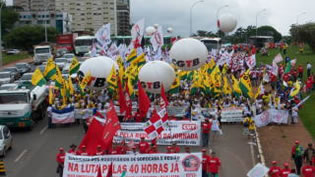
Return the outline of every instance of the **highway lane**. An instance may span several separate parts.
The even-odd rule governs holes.
[[[47,129],[47,121],[43,120],[36,125],[32,131],[13,131],[14,145],[12,151],[8,153],[5,159],[5,164],[7,172],[7,176],[12,177],[30,176],[35,177],[57,177],[55,157],[59,147],[63,147],[67,150],[69,149],[69,145],[73,143],[79,144],[83,136],[83,128],[78,125],[74,125],[67,127],[60,127],[53,129]],[[239,125],[225,125],[223,128],[224,135],[218,135],[213,142],[213,137],[209,140],[211,141],[210,148],[216,152],[218,157],[222,160],[222,168],[220,173],[220,177],[244,177],[249,170],[253,167],[253,162],[250,148],[247,137],[242,135],[242,127]],[[201,152],[201,147],[192,147],[192,152]],[[166,146],[160,146],[159,149],[161,152],[166,150]],[[181,151],[184,152],[184,147],[181,147]],[[258,159],[254,158],[255,162],[256,163]]]
[[[30,176],[35,177],[53,177],[57,176],[56,171],[56,166],[55,156],[58,151],[58,147],[64,147],[66,150],[69,149],[69,145],[73,143],[79,143],[83,135],[83,128],[77,125],[73,125],[69,127],[60,127],[53,129],[47,129],[47,121],[45,120],[40,122],[36,125],[32,131],[13,131],[12,133],[14,140],[14,145],[12,151],[8,153],[6,158],[5,156],[5,165],[7,172],[7,176],[12,177]]]

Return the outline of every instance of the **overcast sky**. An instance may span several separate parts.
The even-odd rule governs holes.
[[[217,9],[227,4],[230,6],[221,10],[220,14],[231,13],[238,19],[238,27],[245,27],[256,24],[256,13],[266,8],[266,11],[258,16],[258,26],[265,25],[270,25],[274,27],[283,34],[288,35],[290,25],[297,22],[297,16],[299,16],[299,23],[304,23],[310,21],[315,21],[315,0],[204,0],[204,2],[197,4],[193,9],[193,31],[200,29],[210,31],[217,31],[216,24],[216,15]],[[189,17],[190,8],[196,0],[130,0],[131,6],[131,21],[134,23],[141,18],[145,18],[146,22],[146,26],[157,24],[162,25],[164,29],[171,26],[174,30],[174,34],[178,35],[187,36],[189,33]],[[8,4],[12,4],[12,0],[7,0]],[[298,15],[304,12],[306,14]]]
[[[304,23],[308,21],[315,21],[315,0],[204,0],[204,2],[197,4],[193,9],[193,31],[200,29],[209,31],[209,30],[217,32],[216,23],[216,13],[219,8],[227,4],[230,6],[221,10],[219,14],[232,13],[238,20],[238,27],[245,27],[256,24],[256,13],[266,8],[266,11],[258,16],[258,26],[265,25],[270,25],[274,27],[283,34],[288,35],[290,25],[297,22],[297,16],[303,12],[307,12],[305,14],[299,15],[299,23]],[[189,34],[189,17],[190,8],[196,0],[131,0],[131,15],[132,23],[144,17],[146,21],[146,25],[161,24],[164,28],[171,27],[174,29],[174,33],[186,36]]]

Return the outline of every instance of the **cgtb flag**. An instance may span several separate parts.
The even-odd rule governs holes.
[[[163,121],[162,121],[161,117],[157,114],[156,110],[154,110],[152,116],[149,121],[148,120],[145,124],[145,129],[144,129],[145,131],[151,139],[153,139],[157,137],[158,137],[159,133],[160,135],[162,131],[164,131]]]

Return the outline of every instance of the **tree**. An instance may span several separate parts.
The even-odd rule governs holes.
[[[14,29],[4,37],[4,40],[7,46],[9,47],[23,49],[28,51],[32,51],[33,47],[33,46],[45,41],[45,31],[44,27],[37,25],[28,25],[26,26],[18,27]],[[47,27],[48,41],[51,42],[55,42],[57,33],[56,29],[51,27]]]
[[[271,26],[262,26],[258,28],[257,31],[258,35],[269,36],[273,36],[275,42],[279,42],[282,38],[281,32],[280,34],[276,29]]]
[[[308,24],[298,25],[292,25],[290,31],[292,38],[294,42],[304,42],[308,44],[315,53],[315,23],[306,23]]]
[[[16,21],[17,22],[19,18],[19,17],[18,13],[14,11],[14,9],[10,7],[6,7],[4,4],[2,11],[1,12],[1,26],[2,34],[4,35],[10,31],[13,27]]]

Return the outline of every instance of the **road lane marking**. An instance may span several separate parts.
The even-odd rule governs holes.
[[[40,132],[39,134],[42,135],[48,128],[48,126],[45,126]]]
[[[253,147],[255,143],[254,142],[250,142],[248,143],[250,146],[251,158],[253,166],[255,166],[255,162],[256,164],[255,160],[254,149]]]
[[[28,151],[27,149],[24,149],[21,153],[14,161],[15,163],[19,161]]]

